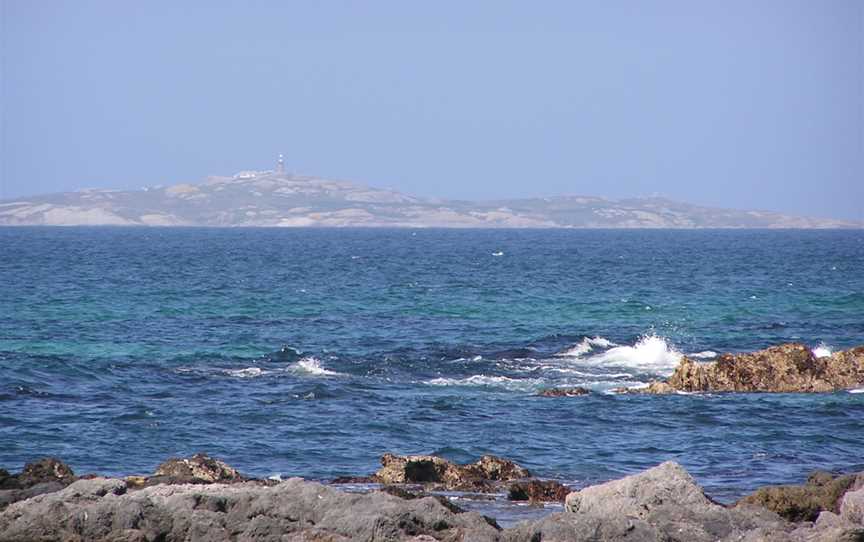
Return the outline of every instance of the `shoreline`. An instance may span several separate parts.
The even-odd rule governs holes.
[[[286,540],[326,541],[381,540],[426,542],[460,540],[510,542],[536,540],[775,540],[802,541],[857,540],[864,536],[864,472],[843,475],[815,472],[801,485],[763,487],[734,503],[722,505],[713,500],[679,464],[670,461],[632,475],[575,490],[567,488],[544,501],[527,499],[509,507],[519,513],[498,520],[487,512],[501,511],[500,490],[527,483],[546,483],[507,459],[485,456],[473,464],[460,465],[432,456],[382,456],[382,468],[372,476],[356,477],[347,483],[323,484],[294,477],[284,480],[247,478],[220,460],[199,453],[189,458],[171,458],[149,475],[107,478],[94,475],[76,476],[68,466],[50,457],[27,465],[20,474],[0,473],[0,540],[123,540],[139,542],[153,540]],[[476,490],[475,500],[469,500],[455,488]]]

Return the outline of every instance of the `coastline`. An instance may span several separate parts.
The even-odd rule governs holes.
[[[444,479],[422,483],[408,477],[450,476],[458,470],[470,478],[449,478],[451,484],[470,482],[487,492],[500,490],[503,485],[489,482],[518,482],[531,474],[506,459],[485,457],[473,465],[456,465],[428,456],[382,457],[382,469],[374,475],[381,484],[377,487],[339,484],[327,485],[292,477],[286,480],[249,479],[221,461],[201,454],[186,458],[171,458],[149,475],[107,479],[93,474],[76,477],[69,467],[53,458],[28,464],[21,474],[0,473],[0,541],[45,540],[143,541],[220,540],[270,540],[337,541],[360,540],[426,542],[445,541],[510,542],[584,540],[610,541],[645,540],[692,542],[720,540],[834,541],[864,538],[864,472],[843,475],[815,472],[804,485],[764,487],[728,506],[714,502],[678,463],[668,462],[627,477],[567,492],[562,505],[541,509],[533,502],[534,517],[504,521],[482,514],[455,495],[432,490]],[[474,465],[498,480],[475,478]],[[474,497],[483,503],[482,492]]]

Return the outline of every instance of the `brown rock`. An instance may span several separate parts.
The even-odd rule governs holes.
[[[792,485],[768,486],[757,489],[754,493],[739,500],[734,506],[749,505],[757,505],[768,509],[790,521],[815,521],[823,510],[839,514],[843,497],[846,492],[857,487],[856,481],[864,483],[864,477],[860,480],[857,474],[838,476],[820,471],[812,473],[804,485]]]
[[[466,465],[458,465],[440,457],[424,455],[406,456],[398,456],[391,454],[384,454],[381,458],[382,467],[372,476],[375,481],[384,484],[400,484],[411,483],[436,484],[443,488],[457,490],[489,491],[495,483],[524,478],[530,476],[529,471],[509,460],[489,455],[482,456],[477,462]]]
[[[539,391],[537,395],[543,397],[569,397],[589,395],[591,391],[583,387],[571,387],[569,388],[548,388]]]
[[[710,362],[697,362],[685,357],[666,383],[669,388],[658,383],[656,387],[637,391],[645,393],[669,393],[669,389],[688,392],[778,392],[783,393],[806,392],[827,392],[849,388],[864,384],[864,346],[836,353],[829,357],[817,358],[807,346],[799,343],[788,343],[749,353],[725,354]]]
[[[563,502],[570,491],[565,485],[553,480],[529,480],[525,481],[515,482],[510,485],[508,492],[508,499],[512,501],[551,502]]]
[[[226,483],[245,481],[246,479],[230,466],[219,460],[204,454],[199,453],[187,458],[170,458],[159,466],[155,472],[153,478],[164,478],[207,483],[213,483],[217,482]]]
[[[17,477],[19,483],[23,488],[31,487],[38,484],[48,482],[60,482],[67,485],[75,481],[75,477],[74,473],[70,467],[56,458],[48,457],[39,460],[35,462],[26,464],[23,470]]]
[[[673,394],[678,391],[666,382],[660,381],[652,381],[645,387],[631,388],[625,387],[621,387],[613,389],[612,392],[620,394],[632,394],[636,395],[643,394],[664,395],[669,394]]]

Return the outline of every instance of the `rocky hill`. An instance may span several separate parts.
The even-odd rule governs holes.
[[[352,183],[269,171],[250,171],[227,177],[211,177],[201,184],[180,184],[131,190],[94,189],[30,197],[25,199],[0,201],[0,225],[132,225],[165,226],[354,227],[606,228],[835,228],[862,227],[858,222],[800,217],[761,211],[743,211],[702,207],[660,198],[609,199],[573,196],[487,201],[469,201],[426,199]]]

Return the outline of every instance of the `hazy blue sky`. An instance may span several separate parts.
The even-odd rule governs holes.
[[[177,2],[2,0],[2,126],[0,198],[89,187],[125,188],[199,180],[208,175],[272,167],[277,152],[285,152],[289,171],[358,181],[427,196],[478,198],[583,194],[616,197],[658,194],[702,204],[864,219],[864,0],[577,2],[435,1]]]

